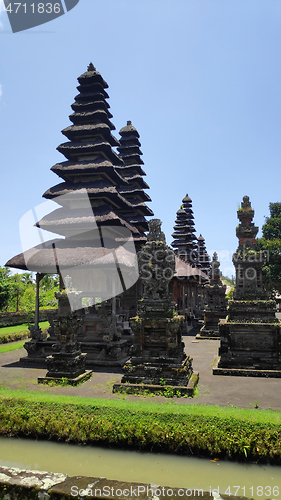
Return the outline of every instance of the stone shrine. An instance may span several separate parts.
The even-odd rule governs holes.
[[[220,319],[225,318],[227,314],[227,310],[226,308],[227,304],[225,295],[226,289],[226,285],[223,285],[221,279],[221,273],[219,269],[220,263],[218,260],[218,256],[216,252],[214,252],[211,264],[211,272],[210,283],[204,286],[207,294],[207,304],[204,310],[204,324],[196,338],[201,339],[205,338],[212,339],[219,339],[219,323]]]
[[[191,378],[193,373],[192,366],[192,361],[184,352],[184,344],[182,340],[182,329],[184,317],[176,315],[170,288],[175,269],[175,259],[174,252],[166,244],[164,234],[161,230],[161,220],[156,219],[149,221],[149,231],[146,244],[138,253],[139,272],[144,288],[143,298],[139,302],[138,315],[129,322],[134,333],[134,343],[130,359],[123,367],[124,375],[120,384],[115,384],[114,391],[124,390],[128,392],[134,392],[141,388],[137,384],[144,384],[146,388],[155,392],[165,390],[165,386],[170,386],[182,394],[192,394],[194,382]]]
[[[88,378],[92,371],[85,371],[86,354],[81,352],[81,343],[77,342],[77,336],[82,319],[78,313],[73,313],[70,308],[69,299],[70,292],[76,295],[78,293],[62,290],[55,295],[58,300],[58,315],[53,321],[53,326],[56,338],[56,342],[52,346],[53,353],[46,358],[46,362],[48,370],[46,377],[42,377],[38,378],[38,383],[46,383],[52,381],[58,381],[63,378],[67,379],[68,383],[75,385],[83,379]]]
[[[213,369],[213,374],[252,376],[281,377],[281,339],[280,324],[275,315],[276,305],[275,300],[270,300],[262,285],[262,268],[267,259],[265,251],[257,251],[256,238],[258,229],[252,221],[254,213],[248,196],[244,196],[243,201],[237,213],[240,222],[236,230],[236,234],[239,240],[239,246],[233,256],[233,261],[236,271],[236,283],[233,298],[228,304],[228,314],[225,323],[220,322],[219,329],[221,340],[219,355],[218,366]]]

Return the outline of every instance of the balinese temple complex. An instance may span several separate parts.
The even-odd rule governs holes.
[[[35,325],[33,339],[37,343],[26,347],[32,357],[35,351],[46,356],[46,344],[38,346],[42,339],[38,331],[39,291],[39,281],[47,272],[60,274],[61,289],[74,290],[72,308],[80,311],[83,319],[78,337],[82,345],[83,352],[88,352],[88,361],[99,359],[101,365],[105,359],[122,363],[128,352],[128,340],[120,344],[124,330],[130,330],[128,320],[136,313],[138,300],[142,294],[142,287],[136,271],[136,252],[146,243],[148,226],[146,217],[152,217],[153,213],[146,203],[151,201],[146,191],[149,187],[144,180],[143,164],[138,131],[129,121],[120,131],[120,142],[111,134],[114,128],[108,102],[107,84],[91,62],[87,71],[78,78],[78,93],[72,106],[73,113],[69,117],[72,123],[61,132],[68,140],[56,148],[66,159],[50,168],[60,178],[60,182],[46,191],[42,197],[55,201],[58,207],[35,224],[42,229],[57,234],[58,238],[48,241],[14,257],[7,262],[6,266],[36,272],[37,292]],[[176,266],[173,295],[179,311],[187,315],[197,316],[204,307],[203,286],[208,280],[207,267],[199,263],[206,249],[198,249],[195,233],[191,200],[187,195],[183,200],[182,208],[178,210],[173,245],[176,255]],[[114,151],[115,146],[120,154]]]

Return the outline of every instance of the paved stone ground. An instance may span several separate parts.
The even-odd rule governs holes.
[[[240,408],[254,408],[257,404],[260,409],[269,409],[281,411],[281,379],[267,379],[252,377],[218,376],[212,375],[212,367],[214,360],[218,353],[219,341],[213,340],[195,340],[196,331],[194,330],[184,337],[186,348],[186,353],[192,357],[194,371],[199,371],[199,384],[194,398],[174,398],[174,403],[215,405],[226,406],[236,406]],[[122,369],[115,369],[103,371],[99,370],[94,372],[92,378],[78,387],[54,387],[38,385],[37,378],[46,374],[46,369],[27,367],[19,362],[19,358],[26,354],[26,350],[22,349],[6,353],[0,354],[0,387],[16,389],[22,391],[26,390],[39,391],[48,393],[101,398],[153,401],[162,402],[169,401],[162,396],[147,397],[112,394],[112,384],[121,380],[122,374]]]

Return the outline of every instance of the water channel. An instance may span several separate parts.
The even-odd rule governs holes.
[[[277,466],[250,464],[242,464],[234,462],[216,461],[192,457],[120,450],[45,441],[0,437],[0,465],[30,469],[65,473],[71,476],[84,475],[140,483],[154,483],[162,486],[179,487],[192,489],[199,488],[206,491],[215,490],[219,487],[219,493],[226,492],[259,500],[267,498],[276,499],[281,499],[281,467]]]

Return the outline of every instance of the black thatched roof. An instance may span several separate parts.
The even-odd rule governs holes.
[[[128,185],[130,186],[123,186],[118,189],[118,192],[129,201],[132,203],[132,199],[144,201],[151,201],[151,200],[150,196],[141,189],[137,184],[137,186],[131,185],[133,186]]]
[[[83,155],[93,155],[97,153],[104,153],[105,158],[107,158],[115,165],[122,165],[122,161],[112,149],[110,144],[106,140],[102,140],[99,138],[83,141],[74,141],[63,143],[57,147],[57,150],[63,154],[66,158],[70,160],[74,160]]]
[[[179,249],[182,251],[186,250],[185,258],[187,262],[191,260],[191,253],[192,255],[192,261],[197,255],[197,239],[194,233],[195,233],[194,224],[195,226],[193,212],[191,208],[192,204],[191,198],[187,195],[183,198],[181,208],[177,211],[174,229],[175,230],[172,236],[174,239],[171,245],[175,250]]]
[[[139,138],[140,136],[136,128],[132,125],[131,121],[127,121],[127,125],[120,129],[119,133],[121,136],[124,141],[128,136],[133,138],[134,141],[136,139],[134,138]]]
[[[92,245],[90,241],[75,241],[60,239],[55,239],[41,245],[38,245],[10,259],[5,265],[9,267],[36,272],[47,273],[57,273],[61,270],[83,265],[90,268],[97,267],[104,269],[108,266],[114,265],[117,258],[118,264],[130,268],[135,268],[135,252],[129,252],[124,246],[116,244],[116,248],[107,248]]]
[[[95,84],[99,83],[103,88],[108,88],[108,84],[106,82],[92,64],[91,62],[88,67],[88,70],[79,77],[78,78],[79,83],[82,85],[88,85]]]
[[[209,281],[209,279],[207,275],[200,269],[196,267],[191,266],[188,262],[185,262],[176,255],[175,256],[175,277],[181,278],[185,277],[189,278],[193,278],[197,280],[200,278],[203,283]]]
[[[109,126],[111,130],[115,130],[115,126],[113,124],[109,119],[109,112],[102,109],[95,110],[95,109],[92,110],[90,105],[86,107],[89,110],[85,110],[73,113],[69,115],[69,119],[75,124],[88,123],[94,122],[100,120],[100,122],[105,123]]]
[[[146,176],[146,173],[139,164],[127,164],[125,163],[124,165],[115,167],[118,172],[125,178],[127,178],[132,175],[137,174],[142,176]]]
[[[152,200],[150,198],[143,190],[150,187],[143,181],[142,177],[145,173],[140,166],[143,162],[141,158],[142,152],[140,149],[139,133],[129,120],[126,126],[121,129],[118,149],[120,158],[124,161],[124,166],[116,167],[117,171],[129,182],[129,186],[120,187],[119,192],[134,206],[134,210],[144,217],[147,215],[152,217],[153,213],[143,202]],[[133,213],[128,210],[127,214],[123,214],[125,218],[136,226],[138,230],[143,232],[148,230],[148,225],[146,219],[137,220]]]
[[[36,226],[48,231],[66,236],[72,233],[76,234],[94,231],[97,226],[124,226],[136,236],[140,233],[139,232],[134,225],[123,219],[110,210],[109,205],[104,205],[97,207],[92,207],[93,213],[89,214],[89,209],[81,208],[78,209],[65,207],[59,208],[44,217],[36,223]]]
[[[191,203],[192,201],[192,199],[187,195],[183,198],[182,202],[185,203]]]
[[[101,93],[93,93],[91,97],[97,99],[95,100],[90,100],[88,96],[84,99],[79,101],[74,102],[71,106],[72,110],[76,112],[86,111],[90,110],[93,111],[100,110],[104,110],[109,118],[113,117],[108,115],[108,110],[110,107],[108,103],[104,100],[104,95]]]
[[[108,125],[103,123],[99,124],[89,124],[73,125],[66,128],[61,131],[69,140],[74,141],[82,137],[84,139],[88,137],[92,137],[94,133],[102,134],[104,139],[112,146],[118,146],[119,144],[118,140],[112,135],[110,129]]]
[[[79,177],[80,182],[83,182],[83,176],[95,176],[99,175],[105,179],[109,179],[113,185],[128,185],[128,181],[124,178],[118,173],[117,169],[113,168],[108,168],[113,166],[109,160],[105,160],[103,155],[97,155],[95,159],[88,160],[82,161],[68,161],[56,164],[50,169],[58,175],[63,179],[68,181],[71,180],[75,180]]]
[[[98,199],[101,204],[104,199],[104,204],[108,204],[115,213],[117,211],[113,209],[115,208],[132,209],[134,205],[127,200],[120,194],[117,191],[115,187],[106,185],[101,181],[89,181],[85,183],[80,183],[64,182],[57,185],[51,188],[45,192],[43,196],[48,199],[58,198],[54,200],[59,204],[65,203],[65,199],[60,199],[58,197],[81,191],[86,189],[89,199],[92,200]],[[82,194],[81,196],[83,197],[86,195]]]
[[[207,252],[205,244],[205,240],[201,234],[200,235],[197,239],[198,241],[198,264],[202,270],[206,273],[208,273],[211,268],[210,256]]]
[[[73,124],[65,128],[62,132],[69,140],[56,148],[69,160],[54,165],[51,170],[64,180],[46,191],[43,196],[54,201],[63,206],[39,221],[37,225],[47,230],[66,236],[68,240],[60,240],[55,244],[63,262],[68,266],[71,261],[75,265],[82,262],[90,256],[101,256],[104,260],[106,249],[94,248],[95,244],[83,240],[95,237],[95,227],[110,232],[111,243],[116,245],[116,238],[120,238],[120,227],[141,242],[145,239],[143,231],[147,229],[145,215],[154,215],[144,202],[151,199],[141,190],[148,185],[139,179],[144,173],[140,166],[141,161],[139,147],[138,134],[133,127],[126,131],[127,139],[133,134],[135,144],[130,144],[131,139],[126,141],[126,158],[125,165],[121,155],[116,154],[112,147],[119,146],[117,139],[110,134],[116,128],[110,120],[112,116],[107,101],[108,95],[105,89],[109,87],[91,63],[87,71],[79,77],[78,93],[72,106],[73,112],[69,118]],[[45,246],[41,248],[31,249],[27,253],[32,270],[44,272],[57,272],[51,265],[53,249]],[[22,253],[9,261],[8,266],[27,269]],[[88,202],[94,214],[83,214],[77,206],[84,206]],[[75,248],[69,240],[70,237],[76,239]],[[130,258],[123,253],[124,261]]]

